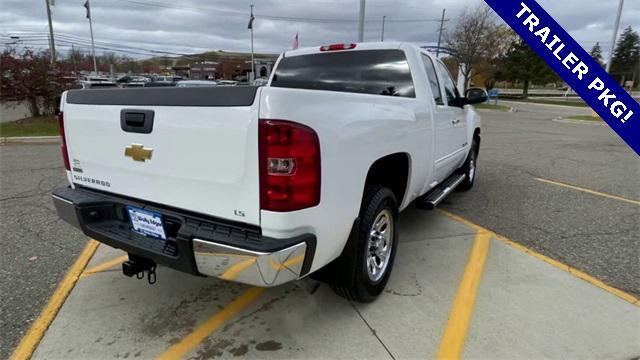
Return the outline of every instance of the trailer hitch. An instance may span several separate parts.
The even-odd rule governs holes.
[[[149,284],[154,284],[156,281],[156,263],[151,260],[133,255],[129,254],[129,260],[122,264],[122,270],[124,275],[130,277],[137,276],[135,277],[142,280],[145,276],[146,271],[147,279]]]

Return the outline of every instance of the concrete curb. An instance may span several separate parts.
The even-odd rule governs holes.
[[[566,119],[562,117],[558,117],[553,119],[552,120],[552,121],[562,123],[574,124],[599,126],[603,126],[607,125],[604,121],[600,122],[596,121],[583,120],[571,119]]]
[[[35,136],[33,137],[0,137],[0,145],[21,144],[53,144],[60,143],[60,136]]]
[[[508,109],[507,110],[503,110],[486,108],[476,108],[476,110],[481,111],[489,111],[506,112],[511,112],[511,113],[519,111],[515,108],[513,107],[508,107]]]
[[[512,104],[520,104],[529,105],[544,106],[559,107],[567,109],[567,108],[571,108],[579,110],[591,110],[591,108],[589,107],[584,107],[576,106],[561,104],[554,104],[538,103],[523,101],[517,101],[501,100],[502,102],[506,102]]]

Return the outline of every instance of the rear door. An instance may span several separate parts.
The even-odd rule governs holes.
[[[460,99],[460,96],[454,81],[445,65],[439,61],[435,61],[437,66],[446,103],[442,112],[442,120],[441,129],[439,132],[442,136],[435,142],[441,146],[440,157],[436,157],[436,172],[439,178],[438,180],[442,181],[460,166],[466,155],[466,151],[467,126],[463,107],[455,105]],[[436,137],[438,138],[438,130],[436,130]]]
[[[257,225],[259,221],[258,122],[259,90],[246,88],[166,88],[69,91],[64,108],[65,127],[74,184],[199,213]]]
[[[450,159],[451,154],[455,152],[454,142],[455,138],[455,131],[453,121],[453,114],[450,108],[446,106],[440,81],[438,77],[434,63],[427,55],[423,54],[421,56],[424,64],[429,84],[435,103],[434,113],[435,151],[433,158],[435,161],[434,176],[434,180],[440,182],[446,177],[451,167],[447,159]]]

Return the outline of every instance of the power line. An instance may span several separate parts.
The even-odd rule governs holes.
[[[106,38],[102,37],[102,38],[111,41],[96,41],[96,43],[100,43],[110,45],[133,48],[134,49],[141,49],[140,47],[136,45],[131,46],[122,43],[123,40]],[[202,49],[206,50],[209,48],[190,44],[178,43],[152,43],[147,41],[144,43],[158,45],[164,47],[168,45],[173,45],[181,47],[190,48]],[[190,55],[189,53],[171,52],[163,51],[155,49],[146,49],[142,48],[142,49],[166,54],[173,55],[186,56]],[[45,32],[12,32],[9,34],[14,34],[21,37],[33,36],[37,34],[45,34]],[[79,39],[85,41],[89,39],[78,36],[59,32],[55,34],[58,36]]]
[[[181,53],[145,48],[141,48],[137,46],[131,46],[124,44],[105,41],[95,41],[95,45],[101,45],[101,49],[130,50],[132,50],[142,54],[141,51],[145,53],[145,55],[158,55],[160,54],[182,56],[191,56],[194,54]],[[35,32],[31,33],[20,33],[16,35],[22,43],[34,40],[40,40],[47,38],[44,32]],[[68,41],[72,41],[78,43],[90,44],[90,40],[88,39],[73,35],[60,33],[56,33],[54,36],[59,41],[67,40]]]
[[[247,14],[239,11],[215,9],[206,7],[180,6],[175,6],[171,4],[153,1],[133,0],[118,0],[141,6],[161,8],[177,10],[192,11],[202,12],[203,11],[209,11],[213,13],[222,15],[246,18]],[[253,15],[257,18],[261,18],[278,21],[302,22],[317,23],[358,23],[357,19],[320,18],[283,16],[256,13]],[[423,19],[418,18],[414,19],[387,19],[386,22],[402,22],[406,23],[417,22],[438,22],[442,19],[426,18]],[[372,19],[364,21],[368,23],[380,23],[382,20]]]
[[[98,49],[120,53],[140,55],[149,56],[157,56],[159,53],[146,50],[138,51],[131,49],[125,49],[121,48],[102,45],[97,44],[95,47]],[[26,47],[39,46],[46,46],[47,37],[36,38],[38,37],[33,37],[28,39],[23,39],[17,40],[21,43]],[[60,46],[63,44],[68,47],[74,45],[84,48],[90,48],[90,41],[85,41],[71,40],[58,37],[56,40]]]

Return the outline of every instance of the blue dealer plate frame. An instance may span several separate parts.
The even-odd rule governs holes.
[[[132,231],[136,232],[143,235],[164,240],[166,240],[166,235],[164,229],[164,224],[162,214],[146,210],[132,206],[127,206],[127,209],[132,227]]]

